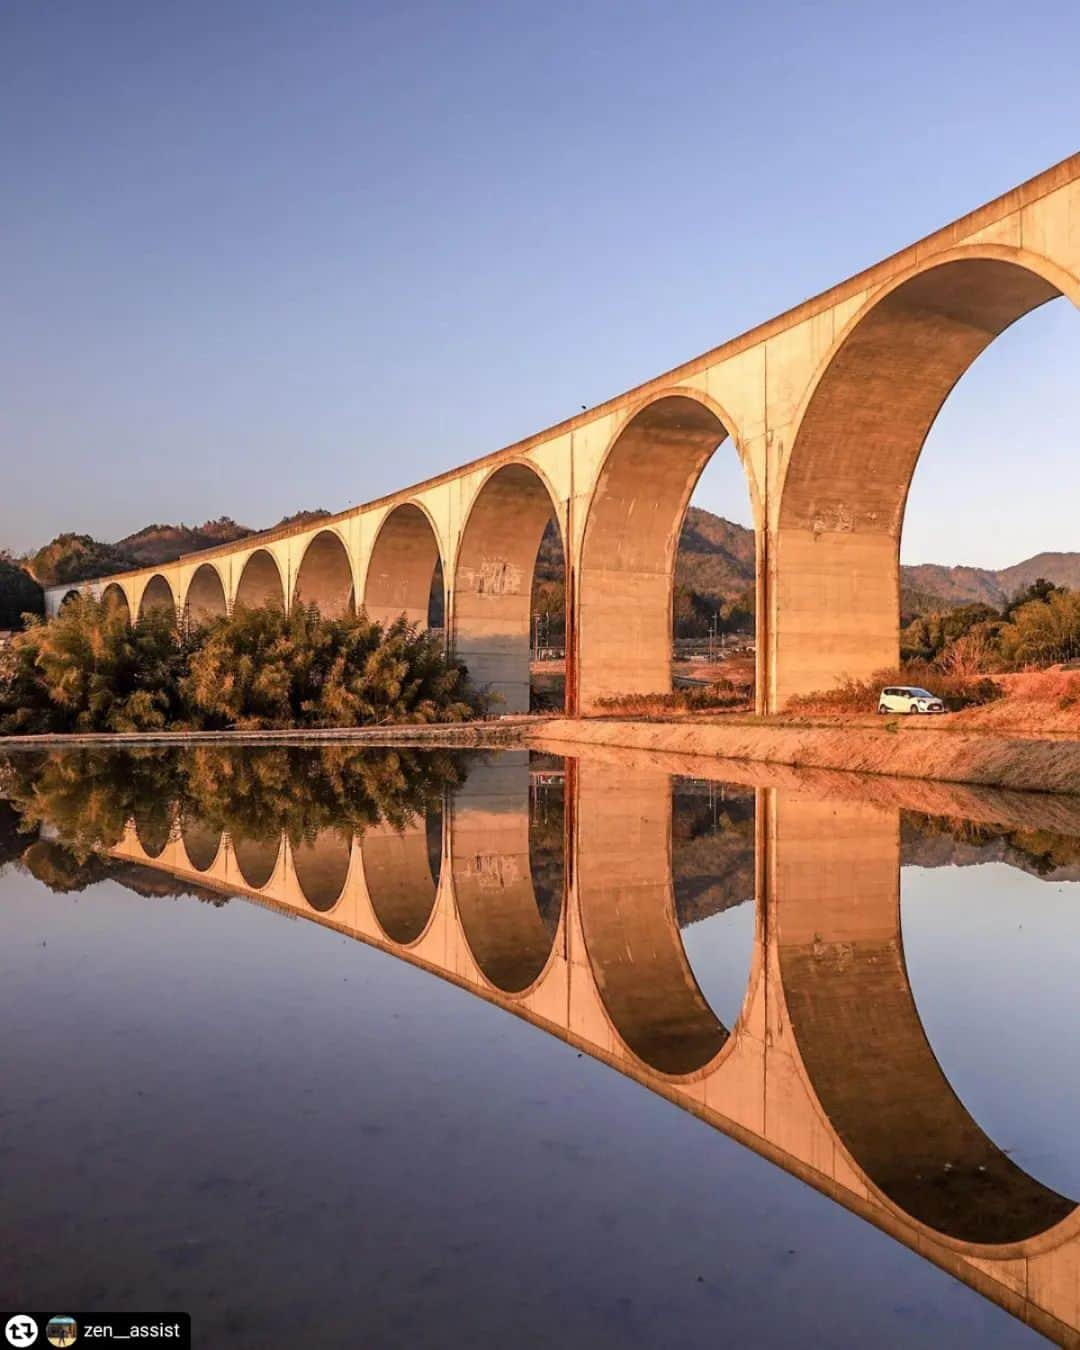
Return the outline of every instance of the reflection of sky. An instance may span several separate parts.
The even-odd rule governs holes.
[[[682,940],[691,968],[705,998],[718,1018],[728,1030],[733,1029],[740,1013],[746,992],[754,939],[755,907],[751,896],[746,902],[688,925],[681,930]]]
[[[967,867],[902,869],[902,931],[907,966],[918,1011],[936,1056],[957,1094],[986,1133],[1037,1179],[1080,1202],[1080,1057],[1076,1035],[1078,966],[1080,962],[1080,884],[1046,882],[999,862]]]
[[[77,1306],[182,1306],[192,1311],[206,1343],[265,1349],[357,1335],[367,1344],[565,1346],[749,1345],[946,1346],[1035,1344],[1033,1333],[884,1234],[663,1099],[484,1001],[335,932],[236,900],[219,909],[188,899],[142,899],[106,882],[77,895],[56,895],[12,870],[0,878],[0,1080],[4,1085],[6,1163],[0,1174],[0,1246],[14,1254],[16,1283],[30,1307],[64,1296]]]

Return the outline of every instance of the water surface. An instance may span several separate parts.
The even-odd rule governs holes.
[[[191,1312],[199,1346],[288,1346],[335,1338],[367,1344],[704,1345],[732,1337],[752,1345],[1011,1345],[1069,1336],[1080,1321],[1079,1150],[1075,956],[1080,947],[1080,826],[1068,805],[996,799],[966,816],[786,777],[775,786],[671,778],[635,757],[573,761],[530,755],[348,750],[13,754],[0,768],[0,1081],[4,1082],[0,1185],[0,1303],[57,1309],[180,1308]]]

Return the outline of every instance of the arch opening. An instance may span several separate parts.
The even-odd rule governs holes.
[[[231,842],[238,868],[245,883],[253,889],[261,889],[267,885],[272,877],[276,868],[281,848],[281,838],[233,837]]]
[[[578,884],[585,946],[600,998],[615,1030],[629,1051],[646,1066],[669,1077],[697,1073],[715,1059],[729,1039],[729,1032],[713,1010],[697,982],[680,933],[672,865],[672,784],[667,774],[641,771],[630,777],[618,766],[581,761],[578,766]]]
[[[703,996],[725,1027],[734,1026],[742,1012],[753,962],[756,933],[756,799],[754,790],[711,780],[676,778],[672,784],[672,877],[675,914],[686,957]]]
[[[171,614],[175,620],[176,614],[176,604],[172,589],[166,578],[160,572],[152,577],[144,589],[139,606],[139,618],[143,618],[152,611],[160,611]]]
[[[126,592],[119,584],[114,582],[107,585],[103,590],[101,596],[101,601],[104,606],[113,607],[123,612],[126,619],[129,624],[131,619],[130,607]]]
[[[379,926],[389,940],[403,946],[414,944],[425,931],[434,909],[440,870],[442,819],[442,808],[439,804],[423,817],[414,817],[400,831],[385,821],[365,831],[361,846],[361,854],[368,893]]]
[[[266,608],[285,609],[284,585],[279,567],[273,555],[265,549],[258,549],[249,556],[244,565],[236,591],[234,604],[249,609]]]
[[[322,530],[311,539],[303,556],[297,575],[294,592],[296,604],[316,606],[324,618],[340,618],[355,612],[355,596],[351,564],[345,544],[333,530]]]
[[[392,509],[380,526],[371,554],[364,591],[364,607],[370,619],[385,625],[393,622],[403,615],[408,622],[420,628],[430,628],[436,570],[442,575],[439,545],[434,529],[426,513],[418,505],[406,503]],[[442,613],[441,594],[438,609]]]
[[[792,695],[833,688],[842,677],[864,678],[898,663],[900,610],[899,542],[910,482],[931,426],[955,384],[987,347],[1018,319],[1061,295],[1057,286],[1024,265],[994,256],[940,262],[904,281],[871,306],[844,337],[818,381],[799,423],[782,487],[777,532],[773,546],[774,592],[770,599],[770,627],[773,637],[768,706],[777,711]]]
[[[201,820],[196,818],[185,820],[182,825],[181,832],[182,842],[190,864],[195,871],[204,872],[210,869],[218,855],[222,839],[222,832]]]
[[[495,471],[481,488],[471,508],[461,541],[454,580],[453,643],[456,656],[467,666],[472,683],[499,696],[499,712],[528,712],[530,707],[530,674],[532,649],[534,585],[539,549],[557,508],[546,485],[536,471],[524,464],[509,464]]]
[[[195,625],[200,625],[216,617],[227,615],[228,610],[225,589],[218,571],[210,562],[200,565],[190,579],[184,605],[187,621]]]
[[[512,995],[524,993],[540,978],[550,959],[563,905],[561,889],[556,897],[535,885],[531,865],[533,841],[530,812],[530,761],[528,752],[505,752],[473,768],[451,804],[451,858],[459,920],[469,949],[483,976],[497,989]]]
[[[580,711],[594,710],[601,699],[629,695],[668,694],[672,687],[673,614],[675,573],[679,542],[690,498],[702,471],[729,431],[712,409],[689,395],[675,394],[658,398],[635,415],[610,447],[590,504],[582,548],[579,584],[577,682]]]
[[[73,601],[78,599],[80,595],[80,590],[72,588],[62,598],[58,609],[62,610],[66,607]]]
[[[293,867],[300,890],[313,910],[324,913],[333,909],[343,894],[349,873],[352,851],[352,833],[346,830],[331,827],[321,831],[311,840],[303,840],[292,847]]]
[[[149,804],[136,809],[134,816],[135,831],[139,844],[148,858],[155,859],[161,855],[172,838],[173,821],[170,804],[161,805]]]

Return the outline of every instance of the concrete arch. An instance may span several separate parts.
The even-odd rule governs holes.
[[[184,850],[191,867],[198,872],[206,872],[211,869],[219,853],[223,837],[221,830],[214,828],[198,818],[183,821],[181,829],[181,838]]]
[[[65,593],[60,602],[58,609],[62,610],[72,601],[78,599],[81,593],[79,589],[73,588]]]
[[[771,634],[770,708],[776,710],[794,694],[832,687],[842,676],[864,677],[897,663],[899,644],[899,544],[909,486],[928,432],[954,385],[997,336],[1030,311],[1066,293],[1080,304],[1080,287],[1052,264],[1020,250],[995,246],[958,249],[922,262],[873,296],[845,328],[813,382],[800,416],[781,486],[775,537],[771,547],[770,574],[775,578],[769,604]]]
[[[271,607],[281,609],[285,608],[285,587],[279,566],[272,553],[265,549],[258,549],[249,555],[243,566],[234,597],[234,605],[249,608]]]
[[[189,621],[195,624],[202,624],[213,618],[226,615],[228,611],[225,587],[218,569],[211,563],[207,562],[200,565],[190,578],[184,600],[184,610]]]
[[[281,849],[281,837],[267,839],[248,837],[233,837],[231,842],[238,869],[246,885],[255,890],[261,890],[270,882],[276,868]]]
[[[313,536],[306,547],[297,573],[294,591],[296,603],[304,605],[316,605],[323,617],[338,618],[355,611],[355,595],[352,566],[347,548],[340,535],[334,530],[324,529]]]
[[[292,862],[298,886],[311,908],[325,914],[334,908],[343,894],[351,864],[353,838],[350,831],[329,827],[319,832],[312,841],[305,840],[292,847]]]
[[[140,598],[138,609],[138,618],[143,618],[152,610],[171,611],[173,617],[176,617],[176,601],[171,587],[164,574],[156,573],[147,581]]]
[[[665,773],[637,773],[631,780],[618,766],[582,761],[578,767],[578,855],[576,865],[581,922],[587,955],[605,1011],[616,1034],[634,1056],[651,1069],[672,1078],[694,1074],[714,1063],[729,1041],[729,1031],[716,1016],[699,987],[684,949],[676,915],[671,856],[671,780]]]
[[[130,606],[127,593],[119,583],[113,582],[105,586],[101,594],[101,604],[106,605],[113,605],[124,611],[129,623],[131,618]]]
[[[680,530],[698,477],[719,445],[733,433],[731,420],[715,403],[697,391],[679,388],[653,396],[626,419],[608,445],[589,505],[579,562],[576,634],[577,653],[571,678],[576,687],[576,707],[584,712],[595,708],[599,699],[615,695],[665,693],[671,690],[672,612],[674,577]],[[751,478],[748,487],[756,522],[759,514]]]
[[[467,945],[483,977],[504,994],[522,995],[538,982],[551,958],[560,915],[542,914],[530,873],[529,752],[504,752],[473,769],[451,804],[450,829],[452,872],[459,920]]]
[[[404,615],[407,620],[421,628],[427,628],[430,592],[436,567],[442,560],[437,531],[429,513],[419,504],[406,502],[395,507],[386,515],[377,532],[369,560],[363,593],[363,606],[371,620],[387,624]]]
[[[456,656],[467,666],[473,683],[500,696],[499,712],[527,712],[529,708],[529,679],[532,585],[538,549],[548,522],[554,517],[562,530],[558,506],[547,482],[534,466],[517,460],[491,472],[476,493],[464,527],[458,551],[453,588],[453,646]]]
[[[414,817],[405,829],[398,831],[385,822],[366,830],[361,843],[361,858],[367,890],[378,925],[387,939],[402,946],[412,945],[424,934],[434,911],[438,882],[438,864],[432,868],[431,826],[441,829],[442,811],[434,817]]]
[[[914,1001],[904,959],[900,922],[898,811],[862,803],[790,793],[776,796],[774,822],[777,947],[784,1005],[806,1077],[831,1127],[866,1180],[898,1211],[948,1240],[993,1248],[1022,1242],[1052,1230],[1075,1211],[1076,1205],[1024,1172],[984,1133],[953,1090],[930,1046]]]

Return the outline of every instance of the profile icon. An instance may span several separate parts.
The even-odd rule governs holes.
[[[57,1316],[50,1319],[46,1326],[46,1339],[51,1346],[60,1347],[67,1347],[75,1343],[78,1332],[77,1324],[71,1316]]]

